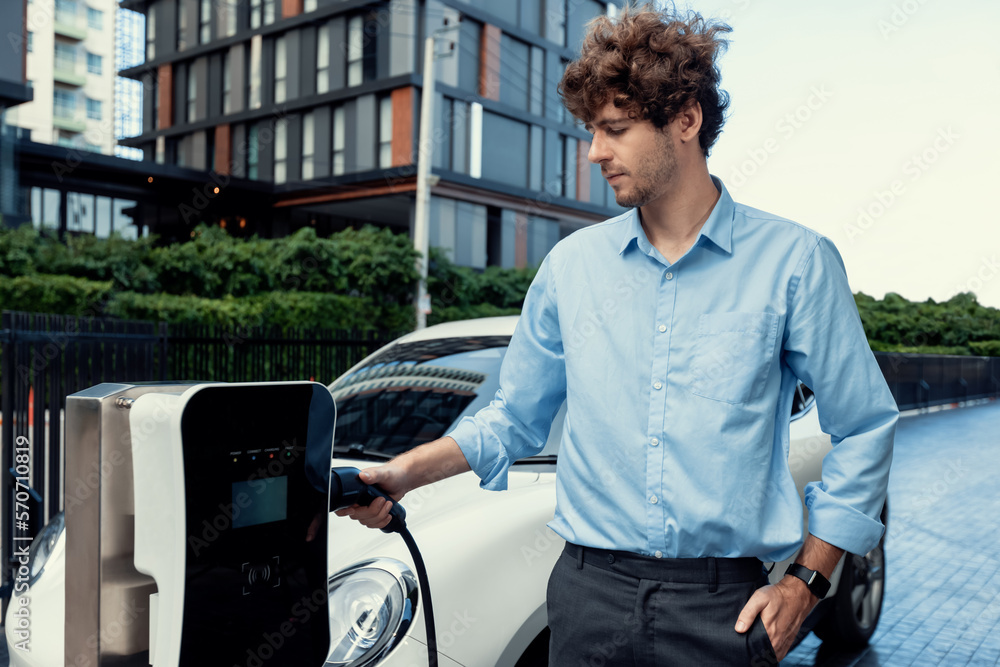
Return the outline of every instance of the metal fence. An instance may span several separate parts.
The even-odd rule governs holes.
[[[3,311],[0,332],[0,446],[0,495],[2,514],[0,521],[0,600],[5,600],[12,584],[15,548],[28,542],[48,520],[62,509],[64,411],[68,395],[104,382],[186,381],[199,380],[228,382],[306,380],[328,383],[362,358],[396,337],[396,333],[294,329],[175,326],[159,323]]]
[[[1000,357],[986,357],[910,354],[877,352],[876,358],[900,410],[917,409],[983,398],[995,398],[1000,395]]]

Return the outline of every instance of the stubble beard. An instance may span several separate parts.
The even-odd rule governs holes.
[[[662,194],[667,184],[674,180],[678,167],[677,156],[669,137],[664,133],[657,137],[656,145],[642,155],[626,176],[635,182],[630,189],[613,190],[617,204],[623,208],[642,207]]]

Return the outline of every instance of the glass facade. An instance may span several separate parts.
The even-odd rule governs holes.
[[[59,229],[65,205],[65,228],[67,232],[93,234],[101,238],[106,238],[114,234],[129,239],[136,239],[139,235],[139,231],[132,218],[127,212],[136,206],[136,201],[68,191],[64,192],[50,188],[32,187],[27,197],[28,213],[34,227],[55,230]]]

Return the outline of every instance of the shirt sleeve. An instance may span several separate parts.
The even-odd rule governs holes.
[[[546,444],[552,421],[565,399],[566,391],[566,376],[562,342],[556,308],[555,287],[550,253],[542,263],[526,295],[522,313],[501,366],[498,391],[493,401],[474,416],[463,418],[449,435],[457,442],[472,470],[482,479],[481,486],[491,490],[506,490],[509,465],[518,459],[538,453]]]
[[[809,511],[809,533],[853,554],[865,554],[876,546],[884,530],[879,518],[885,500],[898,410],[882,373],[870,349],[840,255],[829,239],[821,238],[811,251],[806,253],[799,279],[791,285],[784,345],[784,359],[796,376],[814,391],[821,428],[831,436],[833,449],[823,460],[821,481],[808,483],[805,490],[805,503]]]

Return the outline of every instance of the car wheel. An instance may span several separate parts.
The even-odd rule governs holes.
[[[815,628],[815,634],[824,641],[845,648],[859,648],[865,646],[873,634],[879,621],[883,604],[885,584],[885,536],[878,545],[864,556],[848,554],[834,598],[832,607]]]

